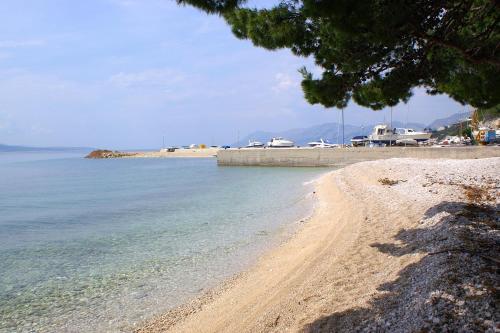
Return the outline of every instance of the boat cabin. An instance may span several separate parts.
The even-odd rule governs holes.
[[[393,131],[389,126],[384,124],[385,125],[375,125],[373,133],[376,135],[384,135],[393,134]]]
[[[395,128],[395,134],[409,134],[416,133],[414,129],[408,128]]]

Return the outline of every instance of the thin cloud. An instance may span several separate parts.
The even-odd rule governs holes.
[[[298,87],[298,82],[293,78],[289,75],[284,73],[277,73],[275,76],[275,85],[271,88],[276,92],[281,92],[286,91],[292,88]]]
[[[186,80],[186,76],[181,73],[168,69],[152,69],[143,71],[127,73],[121,72],[110,77],[109,82],[113,85],[124,88],[144,87],[153,88],[151,87],[168,88]]]
[[[11,40],[3,40],[5,41],[0,41],[0,48],[8,49],[11,48],[33,47],[38,47],[46,45],[46,42],[43,40],[17,40],[19,41]]]

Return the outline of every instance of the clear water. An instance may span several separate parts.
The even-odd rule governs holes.
[[[76,332],[89,331],[106,332],[131,331],[135,325],[196,295],[246,266],[262,250],[275,242],[292,223],[307,215],[311,207],[311,184],[307,185],[308,180],[318,177],[325,170],[302,168],[257,168],[217,167],[215,159],[130,159],[86,160],[79,153],[0,153],[0,332]]]

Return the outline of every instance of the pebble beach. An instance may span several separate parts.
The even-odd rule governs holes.
[[[455,160],[392,159],[357,163],[329,173],[318,180],[315,192],[317,199],[314,213],[290,239],[261,257],[255,265],[192,301],[145,322],[136,332],[377,332],[383,331],[400,332],[416,331],[465,332],[473,331],[497,332],[500,319],[496,301],[498,293],[498,258],[500,239],[499,227],[500,157],[487,159]]]

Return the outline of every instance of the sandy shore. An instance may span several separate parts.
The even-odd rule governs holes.
[[[492,244],[483,250],[457,251],[466,248],[463,234],[470,236],[477,232],[485,245],[491,239],[498,244],[498,213],[500,178],[500,158],[474,160],[434,160],[394,159],[358,163],[327,174],[318,181],[316,192],[319,200],[312,218],[287,242],[260,258],[256,265],[224,285],[187,304],[147,322],[137,332],[315,332],[386,331],[452,330],[455,323],[471,330],[494,330],[499,312],[489,308],[493,291],[487,288],[489,275],[483,266],[499,263],[486,251],[497,250]],[[487,217],[479,229],[474,227],[480,216]],[[468,293],[476,297],[461,300]]]

